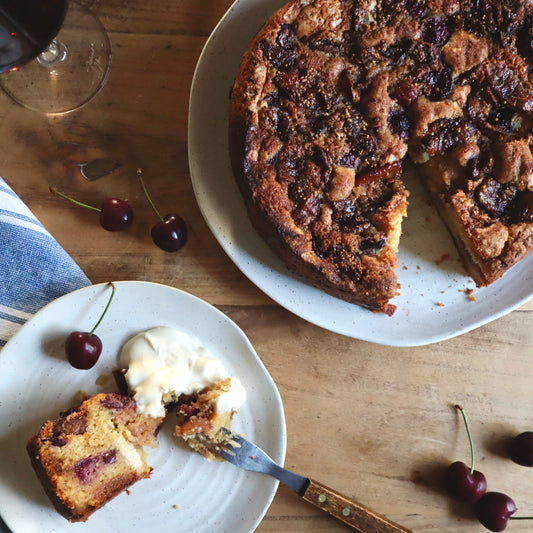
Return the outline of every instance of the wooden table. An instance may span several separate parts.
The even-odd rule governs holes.
[[[189,292],[220,308],[244,330],[278,386],[285,405],[288,435],[286,466],[335,488],[418,533],[484,532],[468,506],[452,503],[441,490],[444,466],[455,460],[469,461],[469,448],[462,421],[452,405],[459,402],[467,409],[477,450],[478,465],[488,478],[490,489],[510,493],[519,507],[518,515],[533,515],[533,473],[506,460],[504,442],[511,435],[533,428],[532,392],[533,303],[485,326],[454,339],[424,347],[392,348],[347,338],[311,325],[271,301],[236,268],[210,232],[195,201],[188,170],[187,151],[187,119],[189,90],[196,62],[207,38],[228,7],[231,0],[94,0],[90,4],[108,30],[113,50],[113,64],[108,84],[90,104],[76,112],[52,119],[21,108],[0,92],[1,132],[0,173],[95,283],[117,280],[146,280],[166,284]],[[257,532],[344,531],[352,530],[301,500],[282,486]],[[156,221],[134,175],[138,166],[144,167],[146,184],[161,212],[180,212],[188,222],[191,236],[185,248],[177,254],[164,253],[152,244],[148,229]],[[128,198],[135,207],[136,223],[128,233],[103,232],[94,214],[57,199],[48,192],[50,185],[90,203],[99,204],[106,195]],[[79,164],[102,156],[119,160],[121,168],[109,176],[90,183],[81,176]],[[507,529],[513,532],[532,531],[532,523],[515,521]]]

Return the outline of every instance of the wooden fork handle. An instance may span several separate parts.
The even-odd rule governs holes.
[[[309,478],[309,485],[301,497],[306,501],[320,508],[354,528],[361,533],[412,533],[407,529],[394,523],[382,516],[344,496],[322,484]]]

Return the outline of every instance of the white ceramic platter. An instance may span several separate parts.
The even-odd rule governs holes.
[[[196,198],[209,227],[228,255],[245,275],[276,302],[306,320],[329,330],[355,338],[392,346],[412,346],[429,344],[456,336],[487,323],[517,308],[533,296],[533,255],[529,256],[490,287],[478,290],[464,271],[453,243],[435,211],[429,207],[424,189],[415,176],[406,178],[411,197],[400,246],[398,274],[401,293],[392,301],[398,308],[393,317],[373,313],[327,295],[290,273],[257,235],[249,222],[242,199],[232,175],[228,151],[228,126],[229,96],[242,56],[254,35],[274,11],[283,4],[284,0],[237,0],[219,23],[206,44],[197,66],[191,89],[189,119],[189,164]]]
[[[283,409],[277,388],[245,335],[230,319],[210,305],[182,291],[161,285],[142,282],[116,282],[116,293],[108,312],[96,332],[103,342],[103,352],[94,369],[84,371],[72,368],[64,357],[64,340],[71,331],[92,329],[110,296],[110,286],[102,284],[75,291],[51,303],[32,318],[0,351],[0,514],[14,533],[94,532],[103,533],[189,532],[202,533],[247,533],[254,530],[268,509],[277,488],[277,482],[268,476],[244,472],[228,463],[210,463],[173,438],[171,419],[161,430],[158,449],[148,449],[148,461],[154,470],[150,479],[140,481],[95,513],[84,523],[71,524],[55,512],[34,474],[25,448],[27,440],[48,419],[76,404],[76,395],[83,390],[90,394],[117,390],[110,373],[117,366],[117,354],[122,344],[135,333],[157,326],[167,326],[179,329],[199,339],[204,346],[223,362],[228,372],[240,378],[248,393],[247,401],[234,418],[233,427],[264,448],[276,461],[283,463],[286,449],[286,433]]]

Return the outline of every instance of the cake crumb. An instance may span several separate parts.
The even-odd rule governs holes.
[[[76,393],[75,397],[75,401],[81,403],[88,399],[89,398],[89,394],[84,390],[80,390]]]
[[[96,379],[95,384],[100,386],[104,386],[108,383],[109,377],[108,375],[101,375]]]
[[[440,307],[445,307],[445,304],[441,302],[437,302],[436,305]]]
[[[179,509],[179,505],[175,504],[172,506],[172,507],[177,510]]]
[[[475,296],[474,298],[473,292],[474,292],[472,288],[468,288],[464,291],[470,301],[476,301]]]
[[[435,264],[438,265],[439,265],[450,258],[450,254],[448,253],[444,253],[440,258],[435,260]]]

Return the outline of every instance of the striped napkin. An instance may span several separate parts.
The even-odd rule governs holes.
[[[0,177],[0,349],[19,328],[34,314],[46,304],[67,293],[90,284],[89,280],[77,265],[53,238],[9,186]]]
[[[90,285],[90,281],[76,264],[46,230],[27,207],[4,181],[0,177],[0,358],[1,348],[28,319],[46,304],[63,295],[79,288]],[[0,533],[9,533],[9,529],[0,516]]]
[[[63,295],[79,288],[90,285],[90,281],[76,264],[46,230],[27,207],[4,181],[0,177],[0,358],[1,348],[28,319],[46,304]],[[10,532],[0,516],[0,533]]]

